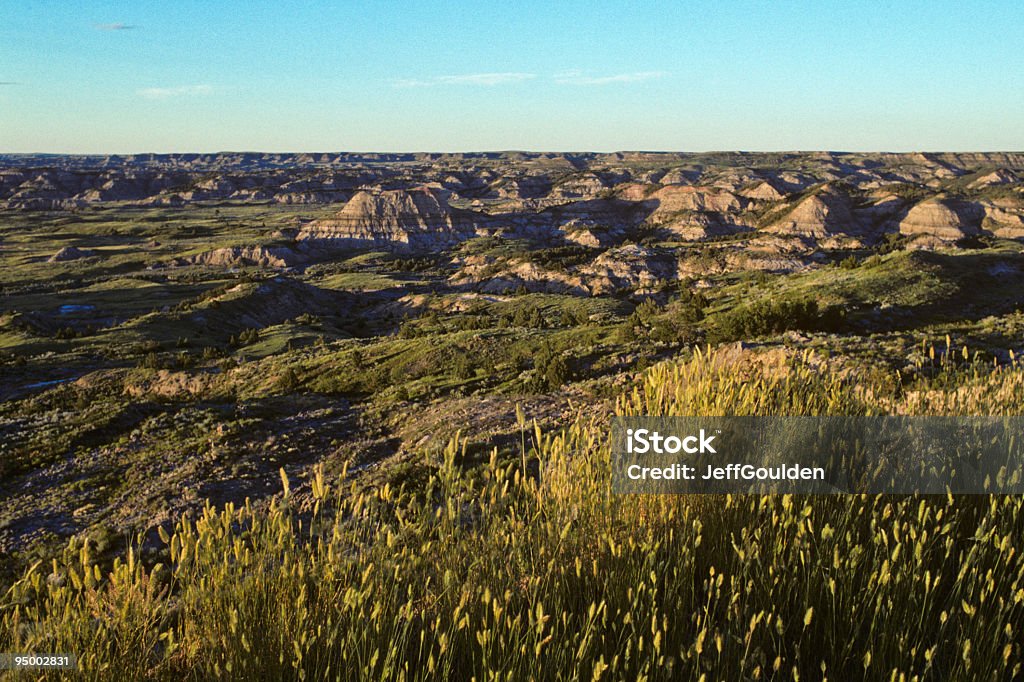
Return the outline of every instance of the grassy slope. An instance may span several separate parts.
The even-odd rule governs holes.
[[[314,479],[314,507],[299,509],[287,489],[266,513],[244,508],[207,509],[198,519],[182,519],[164,537],[163,563],[145,568],[133,553],[102,570],[94,564],[90,546],[72,545],[60,561],[31,570],[3,599],[0,649],[76,651],[89,679],[200,679],[262,676],[304,679],[581,679],[721,679],[787,677],[846,679],[939,675],[942,679],[1010,678],[1020,674],[1024,653],[1018,633],[1024,612],[1024,558],[1019,547],[1024,511],[1020,498],[765,497],[687,498],[610,495],[605,424],[583,413],[563,432],[546,434],[521,423],[539,479],[522,477],[517,461],[462,468],[462,443],[454,439],[427,484],[404,489],[383,485],[369,489]],[[960,390],[895,391],[896,381],[821,373],[816,358],[772,364],[748,354],[717,352],[677,365],[658,365],[615,404],[618,414],[713,414],[1016,413],[1024,401],[1024,369],[1014,365],[995,370],[948,368]]]

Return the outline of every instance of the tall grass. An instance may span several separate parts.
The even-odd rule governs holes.
[[[70,547],[61,560],[31,569],[0,602],[0,650],[76,652],[86,679],[607,679],[1009,679],[1022,675],[1024,614],[1023,510],[1020,497],[971,497],[619,496],[611,494],[606,423],[581,414],[560,433],[543,433],[520,420],[541,475],[524,478],[522,461],[505,464],[494,454],[487,466],[468,471],[459,466],[466,443],[456,436],[426,488],[359,491],[354,485],[313,479],[314,509],[301,511],[288,490],[264,512],[243,507],[208,508],[195,520],[184,518],[161,536],[169,549],[169,565],[144,567],[131,551],[108,570],[100,570],[87,547]],[[615,402],[619,414],[841,414],[954,412],[992,414],[1021,410],[1024,370],[1015,366],[964,373],[950,391],[899,392],[893,382],[829,374],[812,358],[766,365],[745,355],[715,352],[651,369],[639,385]]]

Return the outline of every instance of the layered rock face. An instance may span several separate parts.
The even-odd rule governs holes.
[[[626,245],[609,249],[577,267],[561,270],[546,268],[530,261],[528,256],[519,257],[503,260],[490,255],[478,255],[456,258],[453,262],[458,272],[449,280],[452,285],[486,293],[507,293],[521,286],[532,292],[567,293],[579,295],[605,294],[627,289],[653,289],[660,283],[678,278],[681,272],[679,260],[671,253],[661,252],[636,245]]]
[[[776,187],[767,181],[763,181],[752,187],[740,189],[737,193],[744,197],[750,199],[768,201],[777,201],[783,199],[786,195],[778,190]]]
[[[984,212],[978,205],[944,198],[933,198],[914,205],[899,224],[900,234],[912,237],[925,236],[944,241],[955,241],[962,238],[979,234]]]
[[[498,262],[492,257],[478,255],[454,260],[458,272],[450,278],[450,284],[456,287],[472,289],[481,293],[498,294],[507,293],[523,287],[532,292],[586,295],[591,293],[583,277],[576,273],[561,272],[544,268],[524,258],[512,259],[506,262]]]
[[[291,266],[302,262],[298,255],[288,248],[271,248],[259,246],[249,247],[228,247],[217,249],[188,258],[181,264],[204,265],[219,267],[239,267],[252,266],[281,268]]]
[[[976,188],[1012,184],[1020,182],[1020,177],[1014,172],[1004,168],[998,168],[992,172],[982,176],[970,184],[970,187]]]
[[[475,235],[476,220],[471,212],[454,210],[448,205],[448,193],[442,190],[422,188],[413,190],[362,191],[355,195],[340,212],[329,218],[315,221],[306,226],[295,239],[302,245],[320,247],[345,246],[388,246],[397,248],[420,249],[445,248]]]
[[[984,206],[985,214],[983,225],[989,229],[998,237],[1017,239],[1024,237],[1024,200],[1017,202],[1009,200],[1003,200]]]
[[[860,231],[850,209],[849,201],[846,196],[838,192],[825,190],[802,200],[791,212],[765,230],[775,234],[788,234],[806,237],[821,238],[837,234],[854,234]]]
[[[749,200],[722,188],[670,185],[646,195],[631,188],[628,195],[655,206],[647,220],[650,224],[658,226],[663,233],[685,239],[701,239],[747,230],[748,226],[741,214],[751,204]]]
[[[671,214],[676,212],[685,211],[739,212],[747,203],[730,192],[716,188],[677,186],[667,186],[650,195],[650,199],[657,202],[657,208],[652,217]]]

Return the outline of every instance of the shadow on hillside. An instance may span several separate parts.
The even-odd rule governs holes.
[[[915,330],[935,323],[959,321],[974,322],[990,316],[1006,314],[1024,307],[1024,258],[1018,255],[980,252],[954,255],[921,251],[914,254],[915,262],[931,269],[941,282],[954,285],[953,291],[935,295],[932,300],[918,305],[898,306],[882,310],[877,308],[853,322],[853,326],[863,326],[868,330]]]

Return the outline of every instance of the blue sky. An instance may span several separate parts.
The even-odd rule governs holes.
[[[533,2],[233,2],[89,2],[0,0],[0,152],[106,153],[241,150],[271,151],[662,150],[1024,150],[1024,2],[998,2],[785,2]]]

